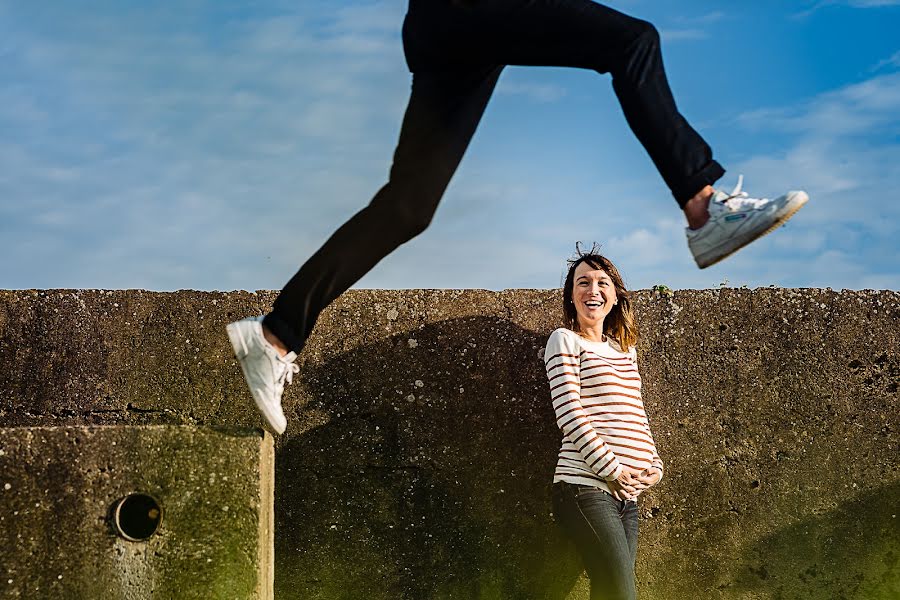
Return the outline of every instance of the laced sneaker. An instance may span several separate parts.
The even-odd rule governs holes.
[[[686,229],[688,245],[698,266],[702,269],[718,262],[760,237],[782,225],[808,201],[808,195],[802,191],[791,191],[773,200],[750,198],[746,192],[741,191],[743,180],[742,174],[734,190],[729,194],[716,190],[710,200],[708,209],[710,216],[708,222],[698,229]]]
[[[296,353],[290,352],[282,358],[277,349],[265,339],[262,329],[262,316],[248,318],[228,324],[225,328],[257,407],[270,427],[278,434],[283,433],[286,427],[286,421],[281,404],[281,398],[285,385],[292,383],[293,375],[299,372],[299,366],[293,362],[296,358]]]

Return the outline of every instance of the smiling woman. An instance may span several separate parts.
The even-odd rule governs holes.
[[[571,261],[563,290],[564,327],[553,331],[546,345],[545,360],[554,410],[563,438],[554,478],[554,513],[561,527],[575,543],[591,582],[591,599],[632,599],[636,597],[634,575],[638,530],[637,498],[642,491],[659,482],[662,476],[663,463],[658,455],[641,398],[641,379],[638,372],[635,347],[637,332],[628,292],[618,271],[611,261],[593,251]]]

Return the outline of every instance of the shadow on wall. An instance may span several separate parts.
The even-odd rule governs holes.
[[[404,598],[412,600],[435,598],[541,598],[562,600],[572,588],[581,570],[575,550],[562,538],[550,514],[551,481],[560,440],[551,407],[543,360],[543,348],[548,334],[538,334],[496,317],[448,319],[304,366],[300,376],[311,399],[300,407],[286,401],[290,421],[307,428],[304,433],[280,439],[276,480],[276,596],[280,598]]]
[[[770,592],[766,597],[791,599],[895,600],[900,597],[900,489],[900,483],[894,483],[848,501],[830,510],[824,510],[764,538],[748,550],[744,561],[746,565],[736,579],[735,589],[744,592]]]

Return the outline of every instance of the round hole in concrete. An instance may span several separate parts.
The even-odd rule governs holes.
[[[149,539],[158,530],[162,517],[162,510],[157,500],[148,494],[140,493],[133,493],[122,498],[116,502],[113,508],[113,523],[118,534],[127,540],[134,541],[143,541]]]

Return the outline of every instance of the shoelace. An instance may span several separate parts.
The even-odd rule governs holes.
[[[718,201],[728,206],[733,211],[740,210],[746,208],[760,208],[768,204],[769,200],[764,198],[760,199],[750,198],[748,194],[742,191],[743,175],[739,175],[737,184],[730,194]]]
[[[277,378],[276,382],[282,389],[287,384],[292,384],[293,374],[299,373],[300,369],[299,365],[293,362],[289,363],[285,363],[282,361],[285,368]]]

